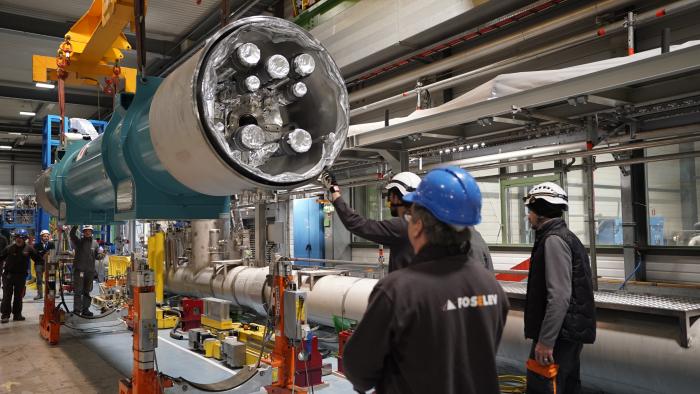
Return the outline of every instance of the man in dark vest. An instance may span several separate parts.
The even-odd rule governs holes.
[[[528,219],[536,234],[530,262],[525,311],[525,337],[533,340],[528,368],[527,393],[579,393],[581,388],[580,375],[580,355],[583,344],[593,343],[596,335],[595,309],[589,260],[586,250],[580,240],[568,228],[562,217],[568,206],[568,196],[560,186],[550,182],[545,182],[534,187],[524,199],[529,212]]]

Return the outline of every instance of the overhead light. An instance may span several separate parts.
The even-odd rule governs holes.
[[[13,149],[12,146],[6,145],[0,145],[0,150],[11,150]]]
[[[37,114],[34,112],[20,111],[19,114],[21,116],[34,116]]]
[[[8,132],[9,135],[13,135],[22,136],[23,134],[24,133],[16,132]]]
[[[39,82],[38,82],[34,85],[39,88],[51,89],[55,88],[55,86],[54,84]]]

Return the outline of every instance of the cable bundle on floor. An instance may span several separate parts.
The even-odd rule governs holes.
[[[501,393],[525,394],[526,390],[526,376],[520,375],[499,375],[498,379],[499,381],[499,388]]]

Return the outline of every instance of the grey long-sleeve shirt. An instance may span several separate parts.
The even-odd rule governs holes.
[[[352,233],[373,242],[388,246],[390,248],[389,265],[389,272],[408,266],[412,261],[415,255],[408,238],[408,224],[404,218],[393,218],[380,221],[364,218],[349,207],[342,197],[338,197],[333,202],[337,214],[344,226]]]
[[[547,305],[544,319],[541,328],[538,342],[549,347],[553,347],[558,336],[569,306],[572,289],[572,254],[570,249],[563,239],[558,236],[553,235],[546,238],[544,246],[545,250],[544,254],[545,258],[545,277],[547,289]]]
[[[91,238],[78,237],[77,232],[78,226],[73,226],[70,231],[70,239],[75,252],[74,263],[74,269],[85,272],[94,272],[95,270],[96,251],[99,246],[92,236]]]

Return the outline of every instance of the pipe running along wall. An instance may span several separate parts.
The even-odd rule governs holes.
[[[94,224],[133,219],[194,219],[215,218],[228,210],[228,196],[250,189],[287,189],[302,185],[316,178],[323,168],[330,166],[339,154],[347,134],[348,114],[347,91],[336,65],[326,50],[307,32],[289,21],[270,17],[252,17],[239,20],[222,28],[194,55],[165,78],[138,78],[136,95],[120,94],[113,116],[104,133],[92,141],[77,141],[68,146],[62,159],[41,175],[36,184],[37,199],[45,209],[70,224]]]

